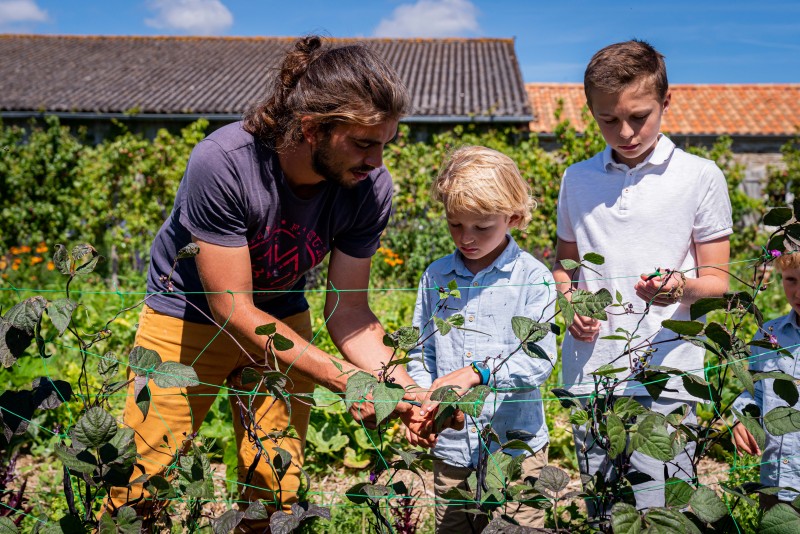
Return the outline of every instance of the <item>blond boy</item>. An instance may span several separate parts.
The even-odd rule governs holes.
[[[552,320],[555,295],[549,270],[529,254],[521,250],[509,234],[510,228],[526,228],[534,206],[529,187],[510,158],[496,151],[482,147],[466,147],[454,152],[434,184],[434,197],[444,203],[448,226],[456,248],[454,253],[432,263],[421,278],[413,323],[422,329],[424,346],[409,354],[421,359],[408,364],[408,372],[420,387],[433,391],[445,385],[455,386],[462,392],[481,383],[497,389],[487,398],[480,418],[470,419],[462,430],[447,429],[433,439],[435,492],[437,497],[436,518],[437,532],[481,532],[488,523],[487,516],[465,512],[464,506],[449,505],[439,497],[455,486],[474,494],[476,488],[469,485],[467,479],[476,470],[480,449],[497,450],[499,444],[483,442],[480,432],[488,423],[504,442],[508,430],[521,430],[531,433],[526,443],[535,453],[522,462],[523,476],[535,476],[547,462],[548,435],[539,387],[551,373],[555,359],[555,338],[552,332],[538,343],[549,358],[532,358],[521,351],[511,325],[513,316],[524,316],[540,322]],[[543,511],[527,506],[509,506],[502,510],[524,526],[543,527]],[[446,318],[460,313],[465,319],[464,329],[453,329],[445,336],[436,331],[431,317]],[[460,298],[449,298],[444,308],[436,308],[441,298],[437,288],[445,288],[452,279],[459,285]],[[435,414],[435,403],[426,400],[421,409],[423,413]],[[421,439],[410,434],[411,443],[422,443]]]
[[[664,57],[646,42],[636,40],[611,45],[595,53],[586,70],[584,84],[588,105],[608,146],[602,153],[568,168],[562,180],[558,206],[557,261],[553,272],[560,291],[571,299],[571,287],[594,291],[605,288],[633,304],[633,314],[609,315],[607,322],[579,316],[566,334],[562,350],[563,381],[574,394],[587,395],[593,392],[592,372],[606,363],[622,368],[635,358],[696,373],[702,371],[704,350],[687,343],[661,341],[675,336],[660,327],[664,319],[689,319],[689,305],[700,298],[721,295],[729,286],[725,266],[729,259],[729,235],[732,231],[731,210],[724,176],[714,163],[679,150],[660,130],[662,117],[671,104]],[[636,452],[632,459],[632,470],[648,474],[653,480],[634,487],[638,509],[664,505],[664,475],[689,478],[694,474],[689,457],[694,444],[666,465]],[[650,398],[643,386],[634,382],[618,393],[630,395],[657,412],[669,413],[691,399],[679,379],[672,380],[658,400]],[[616,477],[603,450],[587,438],[583,427],[575,427],[575,440],[581,472],[590,475],[600,472],[607,477]],[[606,263],[596,268],[599,273],[566,271],[558,262],[564,259],[580,260],[588,251],[603,255]],[[617,333],[619,327],[654,344],[631,356],[622,356],[626,341],[601,339]],[[694,420],[694,402],[688,402],[691,408],[687,422]],[[590,512],[601,513],[590,503]],[[649,314],[641,317],[650,302]],[[620,373],[620,378],[630,374],[630,370]],[[667,268],[677,272],[669,276]]]

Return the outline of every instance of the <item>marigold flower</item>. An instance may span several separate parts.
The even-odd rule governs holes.
[[[21,253],[25,253],[26,254],[31,252],[31,247],[26,245],[21,247],[19,249]]]
[[[53,271],[55,268],[54,262],[50,261],[47,264],[47,270],[49,271]]]
[[[44,261],[43,258],[42,258],[38,256],[33,256],[30,261],[31,265],[36,265],[43,262]]]
[[[10,248],[10,252],[12,255],[16,255],[20,253],[21,249],[19,247],[13,246],[11,247]]]
[[[42,242],[41,243],[40,242],[35,250],[36,253],[41,254],[47,252],[48,250],[46,243]]]

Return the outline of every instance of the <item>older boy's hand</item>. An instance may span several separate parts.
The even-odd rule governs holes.
[[[749,454],[755,456],[760,456],[762,453],[755,439],[752,435],[741,423],[737,423],[732,429],[734,440],[736,447]]]
[[[573,337],[580,341],[587,342],[591,342],[595,340],[599,333],[600,327],[600,321],[591,317],[576,315],[574,317],[574,321],[569,330]]]
[[[643,300],[653,305],[662,307],[671,305],[679,302],[682,296],[685,283],[680,275],[675,273],[669,273],[663,276],[655,276],[642,274],[640,279],[634,286],[637,296]]]

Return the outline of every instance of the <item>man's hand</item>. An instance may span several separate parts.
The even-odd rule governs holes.
[[[752,435],[741,423],[737,422],[737,424],[733,426],[732,430],[736,447],[749,454],[755,456],[760,456],[762,453],[755,439]]]
[[[371,393],[364,399],[360,399],[354,402],[349,409],[349,412],[356,422],[361,422],[367,429],[374,430],[377,426],[377,419],[373,399]]]

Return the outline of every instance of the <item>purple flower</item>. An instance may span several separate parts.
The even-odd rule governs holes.
[[[778,340],[776,336],[772,334],[769,334],[768,337],[769,342],[774,346],[778,346]]]
[[[779,257],[783,254],[778,250],[770,250],[769,252],[772,257],[775,258]]]
[[[374,484],[377,480],[377,475],[375,471],[371,471],[369,475],[369,479],[370,483]]]

